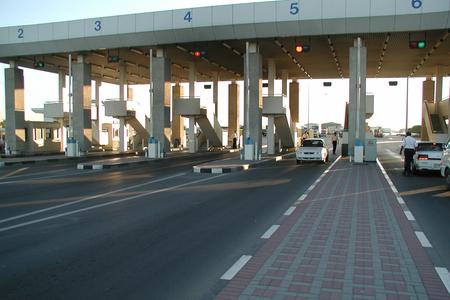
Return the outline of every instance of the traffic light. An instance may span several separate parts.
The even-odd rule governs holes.
[[[200,51],[196,50],[198,51],[194,51],[194,56],[197,57],[202,57],[206,55],[206,51]]]
[[[116,63],[120,61],[120,57],[117,55],[109,55],[108,58],[108,62],[111,63]]]
[[[409,41],[409,48],[412,49],[422,49],[426,48],[426,41],[424,40],[419,40],[415,41]]]
[[[35,61],[34,63],[34,67],[39,68],[44,68],[45,66],[45,62],[43,61]]]
[[[295,52],[300,53],[306,53],[310,51],[310,45],[300,44],[299,43],[295,45]]]

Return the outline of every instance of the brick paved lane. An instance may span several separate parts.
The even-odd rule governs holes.
[[[281,218],[279,228],[226,286],[215,299],[374,299],[450,299],[449,294],[416,236],[401,206],[378,165],[374,163],[356,165],[340,159],[323,177],[319,183],[305,196],[300,197],[292,214]]]

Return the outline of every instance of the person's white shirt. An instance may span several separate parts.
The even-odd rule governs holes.
[[[414,138],[410,136],[406,136],[403,141],[402,146],[405,149],[415,149],[417,147],[417,143],[415,139]]]

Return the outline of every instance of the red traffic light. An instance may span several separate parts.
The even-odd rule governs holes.
[[[194,56],[199,57],[201,56],[201,52],[199,51],[195,51],[194,54]]]
[[[295,47],[295,52],[300,53],[305,53],[310,51],[310,45],[298,44],[296,44]]]

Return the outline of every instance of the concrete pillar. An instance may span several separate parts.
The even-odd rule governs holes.
[[[63,98],[64,88],[66,87],[65,82],[66,84],[66,80],[64,71],[59,71],[58,76],[58,100],[59,102],[63,102]]]
[[[349,151],[349,155],[354,156],[355,139],[359,139],[362,143],[363,146],[365,142],[365,134],[366,88],[367,53],[367,48],[363,46],[362,40],[359,38],[354,41],[354,47],[350,48],[349,64],[350,78],[350,83],[349,85],[350,89],[349,93],[350,97],[349,112],[349,139],[348,143]]]
[[[25,130],[24,97],[24,79],[23,70],[16,67],[13,64],[12,67],[5,69],[5,133],[5,153],[8,155],[14,155],[19,154],[25,151],[25,139],[26,135]],[[32,139],[32,135],[27,138]]]
[[[247,52],[244,58],[245,91],[244,94],[244,124],[245,128],[244,139],[244,145],[248,137],[255,143],[256,149],[256,155],[252,158],[255,160],[259,158],[261,154],[261,148],[262,136],[261,132],[262,120],[262,57],[260,53],[258,44],[253,42],[247,42]]]
[[[177,140],[180,147],[180,145],[185,146],[185,141],[184,118],[180,115],[178,115],[174,114],[174,110],[172,109],[172,132],[171,141],[173,145],[177,145],[176,144],[175,140]],[[177,99],[178,99],[184,95],[183,87],[177,82],[174,87],[173,85],[172,92],[172,97],[173,101]],[[172,103],[172,108],[173,108],[173,104]]]
[[[286,96],[288,96],[287,89],[288,76],[289,76],[288,70],[284,69],[282,71],[282,94]]]
[[[236,133],[236,137],[238,142],[240,139],[240,129],[239,122],[240,108],[239,103],[240,87],[234,80],[228,87],[228,100],[229,98],[228,107],[228,146],[232,146],[233,143],[234,133]]]
[[[78,61],[73,66],[73,116],[72,120],[73,126],[73,135],[79,146],[81,152],[85,152],[91,150],[92,135],[91,112],[91,65],[86,63],[82,55],[78,55]]]
[[[273,114],[268,116],[267,135],[267,152],[270,156],[275,154],[275,133],[274,118]],[[268,94],[269,96],[273,96],[275,90],[274,89],[276,74],[276,67],[274,59],[269,59],[268,62]]]
[[[222,134],[222,129],[218,121],[219,108],[218,103],[218,94],[219,80],[219,76],[218,72],[214,72],[213,75],[213,94],[214,114],[214,122],[213,127],[221,142],[223,145]]]
[[[166,107],[166,103],[170,103],[171,68],[170,59],[167,58],[163,49],[156,49],[156,57],[152,58],[151,69],[151,73],[153,85],[153,96],[150,103],[152,115],[150,119],[151,124],[150,127],[150,136],[155,138],[160,143],[162,152],[170,152],[170,142],[166,134],[166,128],[170,130],[170,108]]]
[[[123,117],[119,118],[119,152],[126,152],[128,148],[128,144],[127,142],[125,128],[126,124],[125,120]],[[127,99],[125,96],[125,91],[126,71],[126,67],[125,65],[122,61],[119,66],[119,100],[122,101],[126,101]]]
[[[100,79],[99,79],[95,81],[95,89],[96,109],[96,119],[94,122],[94,126],[95,130],[93,132],[93,141],[96,145],[100,146],[101,123],[100,116],[100,88],[102,83]]]
[[[293,80],[289,85],[289,104],[290,112],[291,124],[290,122],[291,132],[293,136],[295,146],[297,146],[300,142],[299,138],[302,134],[299,135],[297,128],[297,124],[299,123],[299,84],[297,80]]]
[[[65,76],[66,76],[64,71],[59,71],[58,76],[58,100],[61,104],[62,103],[64,102],[64,96],[63,98],[66,80]],[[63,152],[65,151],[66,131],[65,133],[64,126],[64,117],[60,122],[59,137],[60,135],[60,151]]]
[[[289,103],[291,118],[292,123],[294,123],[294,124],[299,122],[299,94],[300,90],[299,89],[299,84],[297,80],[293,81],[289,84]]]
[[[435,113],[439,113],[439,104],[443,99],[442,100],[443,80],[443,71],[444,71],[442,66],[437,66],[436,69],[436,83],[435,102]]]
[[[194,117],[190,116],[192,117],[189,117],[188,142],[189,153],[196,153],[198,150],[198,146],[196,130],[195,125],[196,122]],[[196,72],[195,63],[191,62],[189,68],[189,98],[194,98],[195,96],[195,88]]]
[[[434,101],[435,82],[430,78],[432,77],[427,77],[427,79],[423,82],[422,87],[423,85],[422,94],[422,102],[433,103]],[[423,116],[425,112],[423,111],[422,110],[421,139],[424,140],[429,140],[430,138],[426,129],[425,121],[423,117]]]

